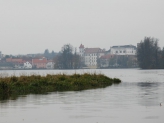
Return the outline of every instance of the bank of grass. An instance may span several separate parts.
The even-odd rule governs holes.
[[[37,94],[49,92],[58,91],[76,91],[88,89],[101,88],[109,86],[113,84],[118,84],[122,81],[119,79],[115,78],[113,79],[106,76],[102,74],[91,74],[85,73],[83,74],[75,74],[71,75],[61,74],[54,75],[48,74],[46,76],[36,75],[29,75],[31,76],[24,75],[18,76],[20,77],[14,76],[4,77],[0,77],[0,100],[7,99],[11,97],[16,97],[16,95],[23,95],[33,93]]]

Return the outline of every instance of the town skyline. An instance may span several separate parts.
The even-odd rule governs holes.
[[[33,54],[44,54],[45,50],[48,50],[50,53],[54,51],[55,53],[59,53],[64,45],[65,45],[67,44],[63,44],[59,49],[59,51],[57,51],[53,49],[52,50],[48,48],[44,48],[42,51],[38,52],[34,52],[20,53],[12,54],[14,53],[7,53],[9,54],[2,52],[4,51],[0,51],[2,53],[0,54],[7,55],[11,55],[15,56],[20,55],[26,55],[30,54],[28,55]],[[131,45],[137,47],[137,43],[136,45],[132,44],[129,44],[117,45],[108,46],[110,47],[108,48],[107,49],[103,47],[97,47],[99,46],[95,47],[92,47],[94,46],[88,47],[91,45],[87,45],[86,43],[86,45],[82,43],[81,43],[77,46],[75,46],[70,43],[66,43],[72,45],[75,51],[75,47],[76,49],[76,51],[79,52],[79,48],[81,44],[84,45],[85,48],[98,48],[105,49],[107,51],[111,49],[111,47],[116,46],[120,46]],[[158,46],[162,49],[164,46]],[[139,41],[138,43],[140,43]]]
[[[39,52],[30,53],[26,53],[22,54],[24,53],[12,54],[13,53],[6,54],[2,52],[4,51],[0,51],[1,54],[6,55],[10,55],[15,56],[24,55],[22,56],[26,55],[39,54],[37,55],[42,54],[44,54],[47,49],[49,52],[49,53],[53,52],[57,53],[61,52],[61,50],[64,45],[70,44],[72,46],[73,46],[73,52],[74,52],[76,48],[76,52],[79,53],[80,53],[80,49],[79,49],[82,44],[84,46],[84,48],[99,48],[104,50],[107,51],[111,49],[111,47],[116,46],[122,46],[131,45],[137,47],[137,45],[130,44],[120,45],[115,45],[111,46],[107,49],[106,49],[102,47],[88,47],[88,46],[83,44],[84,43],[78,44],[80,45],[76,47],[71,44],[69,43],[66,43],[68,44],[64,44],[63,46],[61,46],[59,51],[56,51],[52,49],[53,50],[51,50],[47,48],[46,47],[43,51]]]

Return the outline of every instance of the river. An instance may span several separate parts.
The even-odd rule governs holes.
[[[164,123],[164,70],[151,70],[129,69],[101,69],[87,70],[83,70],[12,70],[0,71],[1,76],[4,75],[16,75],[18,76],[24,74],[28,75],[33,74],[39,74],[43,75],[50,74],[63,73],[67,74],[80,73],[102,73],[112,78],[116,77],[121,79],[122,83],[118,85],[113,85],[105,88],[80,91],[56,92],[50,93],[43,95],[40,94],[36,95],[32,94],[28,95],[21,95],[15,100],[0,101],[0,123],[110,123],[118,123],[122,122],[127,123]]]

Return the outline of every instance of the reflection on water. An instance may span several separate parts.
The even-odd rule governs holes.
[[[164,87],[163,89],[164,84],[163,86],[164,83],[158,83],[160,82],[153,83],[141,82],[143,83],[139,83],[137,84],[140,90],[140,92],[142,96],[142,98],[140,100],[140,104],[144,105],[145,106],[149,106],[160,105],[160,102],[164,99],[162,99],[164,95],[162,94],[164,94],[163,91]]]
[[[63,123],[73,123],[71,122],[80,123],[106,123],[113,122],[118,123],[122,122],[131,123],[139,123],[137,122],[146,123],[153,123],[155,122],[160,123],[164,123],[164,103],[161,107],[159,102],[164,102],[164,76],[161,75],[164,71],[160,71],[156,70],[151,72],[136,70],[123,70],[108,70],[104,70],[104,73],[109,76],[115,77],[122,78],[123,82],[118,85],[113,85],[106,88],[87,90],[82,91],[56,92],[41,95],[41,94],[36,95],[32,94],[24,96],[21,96],[15,100],[9,100],[0,103],[0,123],[34,123],[52,123],[56,122]]]

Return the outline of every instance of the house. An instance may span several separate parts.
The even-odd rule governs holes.
[[[85,66],[87,66],[89,68],[97,68],[97,59],[104,55],[105,54],[105,50],[103,50],[99,48],[85,48],[84,45],[81,44],[79,48],[79,54],[81,57],[81,59]]]
[[[47,62],[46,67],[48,69],[54,69],[54,67],[55,63],[51,60]]]
[[[30,62],[26,61],[23,66],[24,69],[32,69],[32,64]]]
[[[0,69],[13,69],[13,67],[14,67],[12,63],[6,62],[1,60],[0,65]]]
[[[129,45],[124,45],[120,46],[112,46],[110,49],[110,54],[119,55],[136,55],[137,48],[135,47],[137,46]]]
[[[43,57],[44,58],[38,58],[32,59],[32,64],[33,68],[42,69],[46,69],[47,59]]]
[[[14,69],[23,69],[24,68],[23,64],[15,64],[14,67]]]
[[[6,58],[6,62],[8,62],[18,64],[23,64],[23,59],[19,58]]]
[[[109,63],[110,59],[114,57],[116,55],[107,54],[105,55],[100,57],[99,59],[99,63],[98,63],[100,68],[108,68],[109,67]]]

